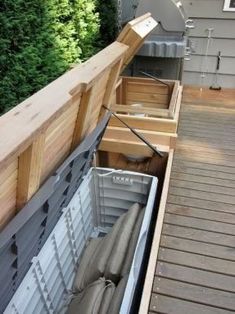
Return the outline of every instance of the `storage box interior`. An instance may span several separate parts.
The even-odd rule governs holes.
[[[179,81],[166,80],[162,80],[162,82],[155,81],[154,79],[135,77],[122,77],[119,83],[116,94],[116,101],[117,105],[114,108],[116,112],[125,112],[123,107],[120,107],[120,105],[126,105],[126,113],[133,114],[145,114],[145,116],[168,117],[173,118],[173,115],[175,107],[177,94],[179,85]]]
[[[63,210],[63,214],[38,255],[33,258],[33,263],[26,276],[19,287],[4,313],[12,313],[13,309],[23,313],[50,313],[65,312],[74,279],[81,255],[87,242],[90,237],[97,237],[108,232],[120,215],[124,213],[136,202],[146,207],[144,219],[142,224],[128,281],[121,309],[121,313],[128,313],[132,304],[136,285],[138,280],[146,244],[152,212],[154,205],[157,186],[157,178],[139,173],[101,168],[92,168],[88,173],[67,207]]]

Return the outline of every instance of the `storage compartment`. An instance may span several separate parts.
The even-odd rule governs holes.
[[[134,295],[137,286],[149,231],[149,227],[152,215],[157,187],[157,178],[152,176],[126,171],[103,168],[91,168],[82,183],[65,209],[57,224],[38,255],[34,257],[32,265],[24,279],[6,309],[4,313],[11,313],[15,312],[24,313],[65,313],[68,305],[71,294],[71,290],[79,261],[88,239],[91,237],[98,237],[100,233],[107,233],[121,214],[125,213],[136,202],[146,207],[142,224],[138,238],[133,260],[124,296],[121,307],[120,313],[129,313],[134,300]]]
[[[153,79],[146,78],[132,77],[123,77],[117,90],[117,104],[113,108],[116,112],[145,117],[157,117],[168,118],[173,119],[175,115],[177,98],[179,90],[180,85],[179,81],[169,80],[162,80],[162,83],[158,82]]]

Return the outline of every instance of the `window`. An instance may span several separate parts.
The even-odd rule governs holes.
[[[223,11],[234,11],[235,13],[235,0],[225,0],[224,2],[224,6]]]

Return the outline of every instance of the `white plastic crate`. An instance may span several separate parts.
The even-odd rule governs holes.
[[[137,202],[146,207],[145,214],[140,232],[132,265],[120,312],[124,314],[129,312],[142,261],[157,188],[157,178],[143,174],[125,171],[117,171],[112,169],[98,168],[91,168],[83,182],[75,194],[68,206],[64,209],[63,214],[51,234],[38,255],[33,258],[31,267],[5,310],[4,314],[16,314],[65,313],[70,299],[72,286],[81,254],[89,237],[96,237],[100,231],[104,232],[108,232],[119,216],[128,210],[133,203]]]

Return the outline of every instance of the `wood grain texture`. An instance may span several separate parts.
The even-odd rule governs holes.
[[[128,45],[129,47],[124,59],[124,63],[122,69],[126,68],[125,67],[132,59],[142,45],[144,41],[144,40],[150,33],[158,24],[153,18],[152,18],[150,13],[149,13],[137,18],[134,20],[126,24],[126,25],[120,34],[117,39],[118,42]]]
[[[0,215],[0,225],[6,223],[15,213],[15,207],[20,210],[37,190],[42,182],[61,164],[71,151],[83,138],[89,132],[94,129],[99,119],[100,109],[103,103],[104,96],[109,100],[116,85],[124,55],[128,47],[122,43],[114,42],[84,63],[77,66],[20,104],[0,118],[0,131],[1,135],[0,148],[0,181],[4,182],[1,186],[3,191],[0,200],[0,204],[3,208]],[[19,158],[19,162],[14,170],[17,174],[17,179],[11,180],[9,176],[11,163]],[[75,145],[71,147],[79,125],[83,126],[77,139]],[[90,91],[90,97],[86,97]]]
[[[16,212],[16,200],[17,188],[18,166],[18,160],[16,159],[4,169],[3,168],[0,172],[0,202],[1,206],[0,211],[0,230],[4,227],[15,214]]]
[[[156,254],[154,242],[151,254],[155,251],[156,259],[156,268],[150,303],[148,309],[150,313],[230,313],[235,311],[234,296],[235,298],[234,279],[235,260],[234,249],[235,233],[234,229],[235,219],[235,139],[235,124],[234,91],[225,90],[221,92],[203,90],[202,94],[193,88],[186,87],[183,97],[183,102],[179,114],[179,138],[177,142],[169,185],[169,190],[166,204],[159,249]],[[152,271],[152,268],[148,268],[146,279]],[[146,281],[145,285],[151,290],[151,284]],[[143,298],[150,297],[145,294]]]
[[[126,123],[131,127],[133,128],[152,131],[158,132],[171,133],[176,133],[177,127],[177,121],[169,119],[158,118],[150,117],[146,117],[143,119],[140,117],[122,114],[117,115]],[[124,126],[123,125],[117,118],[113,117],[111,117],[109,124],[109,126],[120,127]]]
[[[43,164],[43,158],[45,146],[45,132],[37,137],[35,141],[19,156],[18,176],[17,191],[17,210],[20,210],[34,194],[38,189],[40,185],[41,176]]]
[[[204,286],[205,287],[209,287],[225,291],[235,292],[235,279],[234,277],[221,274],[213,273],[213,272],[186,266],[178,265],[174,263],[158,262],[156,269],[156,277],[162,277],[184,282],[191,283],[200,286],[202,290]]]
[[[46,131],[50,124],[69,108],[73,102],[75,97],[79,97],[80,93],[89,89],[103,74],[107,69],[115,65],[124,55],[128,47],[122,43],[114,42],[84,63],[77,66],[20,104],[0,118],[0,132],[1,136],[0,149],[0,168],[5,166],[11,162],[11,160],[18,156],[29,147],[37,136],[42,132]]]
[[[185,300],[195,302],[201,304],[212,306],[216,306],[216,307],[229,310],[233,310],[235,306],[235,297],[234,299],[235,294],[230,292],[218,290],[216,289],[204,287],[199,286],[183,282],[178,282],[174,280],[163,278],[156,277],[154,281],[153,290],[156,294],[164,295],[176,298],[182,298]]]
[[[161,201],[159,206],[159,210],[157,222],[154,234],[152,248],[148,264],[148,268],[145,280],[139,311],[139,313],[145,313],[148,311],[154,277],[155,268],[157,262],[158,252],[160,245],[161,232],[163,224],[164,217],[169,185],[171,169],[173,160],[174,152],[175,151],[171,150],[169,155],[163,187]]]

